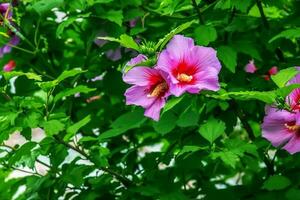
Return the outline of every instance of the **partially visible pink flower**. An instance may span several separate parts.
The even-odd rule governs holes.
[[[169,91],[169,87],[167,78],[167,74],[164,72],[159,70],[146,67],[135,67],[130,70],[123,76],[123,79],[126,83],[134,85],[126,90],[125,94],[126,100],[126,105],[134,105],[141,106],[146,109],[144,115],[153,119],[154,120],[158,121],[160,116],[160,111],[165,104],[167,98],[170,94]]]
[[[10,60],[5,66],[4,64],[3,71],[8,72],[9,72],[15,69],[16,65],[16,64],[14,60]]]
[[[134,28],[136,26],[138,19],[139,18],[135,18],[129,21],[129,26],[130,28]]]
[[[0,47],[0,58],[4,56],[3,55],[11,52],[12,48],[11,46],[16,46],[20,41],[20,40],[15,34],[8,43],[9,44],[3,45],[5,46]]]
[[[254,63],[254,60],[250,60],[249,62],[245,67],[245,71],[248,73],[256,73],[254,72],[258,69],[257,68]]]
[[[133,68],[131,67],[139,66],[137,65],[147,60],[148,59],[145,55],[141,54],[138,55],[126,63],[122,71],[123,73],[127,72],[125,71],[129,69],[127,68]]]
[[[158,59],[156,68],[161,70],[165,72],[169,75],[170,79],[170,92],[176,96],[179,96],[185,92],[194,93],[198,93],[202,90],[209,90],[216,91],[220,89],[218,78],[218,74],[221,68],[221,65],[216,55],[216,51],[212,48],[199,46],[194,45],[194,42],[192,38],[188,38],[181,35],[175,35],[172,40],[168,44],[166,49],[161,52]]]
[[[105,55],[108,56],[106,57],[113,61],[116,61],[121,59],[122,57],[121,53],[121,49],[119,48],[118,48],[114,50],[112,49],[111,49],[106,52],[105,51]]]
[[[300,111],[300,88],[298,88],[294,89],[286,98],[286,101],[289,106],[290,104],[291,109],[294,111]],[[287,85],[294,84],[300,84],[300,74],[297,75],[287,83]]]
[[[276,66],[272,66],[274,67],[270,68],[268,72],[270,76],[273,75],[277,74],[278,72],[278,68]]]
[[[266,116],[264,117],[264,121],[262,125],[262,136],[271,142],[275,147],[281,146],[290,153],[293,154],[300,151],[300,89],[296,88],[286,97],[286,102],[290,107],[291,111],[281,110],[268,106],[266,108]],[[300,73],[292,79],[286,85],[295,84],[300,84]],[[300,69],[298,67],[297,69],[300,71]]]
[[[271,107],[266,107],[266,115],[263,122],[262,127],[262,136],[271,142],[274,147],[284,146],[282,148],[286,150],[292,154],[296,153],[300,151],[300,113],[294,113],[283,110],[279,110]]]
[[[126,63],[126,66],[132,66],[132,67],[147,60],[147,57],[145,55],[141,54],[138,55],[130,60],[130,61]]]
[[[11,52],[11,46],[16,46],[20,41],[20,39],[10,31],[8,34],[11,37],[9,42],[1,47],[0,48],[0,58],[3,57],[4,54]],[[13,25],[12,20],[12,9],[10,7],[10,3],[1,3],[0,6],[0,14],[2,17],[0,19],[0,26],[3,22],[3,20],[2,18],[9,20],[10,24]]]
[[[12,16],[12,10],[10,8],[10,4],[8,3],[1,3],[0,6],[0,14],[7,19],[10,20]],[[0,21],[2,20],[1,18]]]

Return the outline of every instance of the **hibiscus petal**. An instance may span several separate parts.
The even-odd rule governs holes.
[[[139,54],[139,55],[133,58],[128,62],[127,63],[126,65],[129,66],[134,66],[148,59],[147,58],[145,55],[141,54]]]
[[[157,98],[151,106],[146,109],[144,115],[151,118],[156,121],[158,121],[160,117],[160,110],[164,107],[165,103],[165,99],[163,98]]]
[[[217,57],[217,53],[213,48],[207,47],[198,46],[194,46],[189,57],[188,61],[190,65],[193,65],[198,67],[199,68],[198,71],[205,71],[216,70],[216,71],[218,74],[221,69],[221,64],[218,59]]]
[[[216,70],[211,69],[211,70],[202,71],[196,74],[195,77],[196,81],[196,85],[195,87],[199,88],[201,91],[202,89],[207,90],[218,91],[220,88],[218,77],[218,71]]]
[[[288,81],[287,85],[293,84],[297,84],[300,83],[300,74],[297,75],[289,81]],[[300,68],[299,67],[295,68],[299,71],[300,71]]]
[[[125,83],[141,86],[145,86],[149,85],[150,78],[153,76],[157,76],[158,73],[157,70],[146,67],[134,67],[134,68],[128,71],[123,77],[124,82],[127,82]]]
[[[146,87],[142,86],[133,86],[126,90],[125,94],[126,100],[126,104],[129,105],[136,105],[141,106],[144,108],[146,108],[150,106],[154,103],[155,99],[155,98],[146,96],[148,95],[148,94],[146,90]]]
[[[295,115],[286,111],[282,110],[283,111],[276,110],[275,108],[267,107],[267,114],[264,119],[264,121],[262,125],[262,136],[271,142],[274,146],[278,146],[284,143],[290,139],[294,134],[294,132],[290,132],[285,128],[285,124],[288,122],[294,121],[295,119]]]
[[[284,149],[288,151],[289,153],[293,154],[299,152],[300,152],[300,136],[296,135],[295,134],[283,148]]]
[[[165,50],[160,53],[157,63],[157,66],[155,68],[163,71],[169,74],[169,77],[172,82],[172,83],[177,84],[179,81],[174,77],[172,72],[174,68],[178,66],[178,61],[175,60],[170,57],[172,56],[168,53],[169,52]]]
[[[194,45],[194,42],[192,38],[185,37],[181,35],[175,35],[172,39],[168,44],[166,50],[172,57],[170,58],[177,60],[177,61],[184,60],[189,53],[193,49]]]

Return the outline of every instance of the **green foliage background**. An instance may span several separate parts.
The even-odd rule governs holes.
[[[282,99],[298,85],[284,87],[285,83],[298,72],[291,68],[300,64],[299,44],[300,30],[300,1],[286,0],[141,0],[22,0],[14,10],[14,24],[24,37],[19,46],[0,60],[1,67],[13,58],[18,65],[13,72],[3,72],[0,82],[1,93],[0,102],[0,196],[0,200],[13,199],[80,199],[84,200],[103,199],[150,199],[173,200],[198,199],[299,199],[300,154],[291,155],[283,150],[277,150],[261,137],[260,125],[264,114],[264,106]],[[223,66],[219,77],[222,88],[218,93],[202,92],[198,95],[188,95],[178,98],[172,97],[164,109],[159,122],[154,122],[144,117],[142,109],[125,105],[123,93],[128,86],[122,82],[122,70],[126,62],[136,55],[137,51],[148,54],[155,62],[155,56],[176,32],[194,38],[198,45],[210,46],[216,49]],[[8,147],[4,143],[16,130],[27,139],[27,143],[20,146]],[[46,137],[40,142],[32,141],[32,131],[35,127],[45,130]],[[244,67],[253,58],[259,69],[255,74],[245,74]],[[263,78],[272,66],[285,69],[268,81]],[[9,176],[12,171],[28,171],[27,176],[18,178]],[[99,45],[95,43],[96,37],[108,37],[109,42]],[[47,174],[40,174],[36,168],[36,162],[47,168]],[[113,61],[107,52],[121,53],[121,58]],[[0,32],[5,33],[9,27],[1,26]],[[91,81],[95,76],[102,76],[101,80]],[[131,20],[137,20],[134,27],[130,26]],[[1,44],[6,41],[1,34]]]

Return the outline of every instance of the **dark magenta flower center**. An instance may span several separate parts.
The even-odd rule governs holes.
[[[189,65],[183,60],[173,69],[172,73],[175,78],[181,83],[185,84],[187,83],[192,84],[195,80],[193,76],[197,71],[197,67],[193,65]]]
[[[150,89],[149,97],[160,97],[164,96],[168,89],[168,86],[166,82],[161,82]]]
[[[156,75],[151,76],[149,80],[150,84],[148,97],[163,97],[168,90],[169,89],[168,85],[165,80],[161,75],[158,74]]]
[[[300,135],[300,125],[297,125],[295,121],[290,122],[286,123],[285,122],[285,127],[289,130],[287,131],[294,132],[298,135]]]

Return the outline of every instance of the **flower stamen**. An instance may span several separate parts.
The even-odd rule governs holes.
[[[148,94],[147,97],[158,97],[163,96],[168,89],[168,86],[166,82],[162,82],[162,83],[157,84],[151,92],[151,93]]]
[[[193,77],[193,76],[182,73],[180,74],[178,74],[176,78],[178,79],[176,80],[179,80],[181,82],[187,82],[188,83],[192,81]]]
[[[290,131],[300,131],[300,125],[295,125],[297,124],[293,125],[289,125],[288,123],[285,123],[285,127]]]

